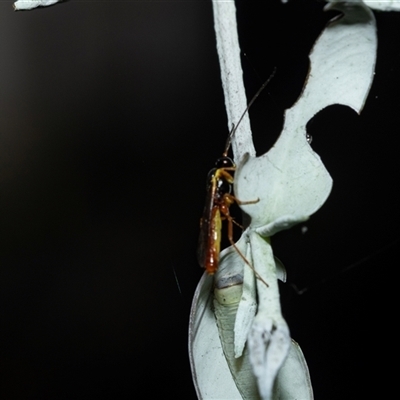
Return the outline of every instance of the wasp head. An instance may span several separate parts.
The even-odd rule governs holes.
[[[230,157],[225,156],[218,158],[215,164],[215,166],[217,169],[222,168],[234,168],[235,166],[234,162],[233,161]]]

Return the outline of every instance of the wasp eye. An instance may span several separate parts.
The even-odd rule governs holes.
[[[215,166],[217,168],[226,168],[235,167],[235,165],[232,159],[226,156],[220,158],[216,161]]]

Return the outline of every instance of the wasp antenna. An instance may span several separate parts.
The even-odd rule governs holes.
[[[232,128],[228,136],[225,147],[225,152],[224,150],[223,156],[227,156],[228,151],[231,143],[232,138],[234,135],[238,127],[246,114],[254,102],[263,90],[268,84],[274,76],[276,72],[276,66],[273,71],[269,77],[262,85],[260,88],[253,97],[251,101],[248,104],[246,108],[236,125],[232,124]]]
[[[232,124],[232,127],[229,133],[225,146],[225,150],[222,155],[224,157],[226,157],[228,153],[231,142],[231,140],[236,129],[234,124]],[[241,118],[239,122],[240,122],[242,118]]]

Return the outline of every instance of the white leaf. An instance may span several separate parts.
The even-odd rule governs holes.
[[[258,309],[249,333],[248,340],[249,356],[254,373],[258,381],[258,389],[262,399],[267,400],[271,400],[273,395],[273,389],[276,377],[285,360],[289,350],[291,341],[289,330],[286,323],[281,314],[280,299],[276,273],[276,268],[271,246],[268,240],[264,239],[254,231],[244,232],[249,237],[251,252],[251,262],[253,267],[262,278],[262,279],[268,283],[267,287],[262,280],[257,279],[257,287]]]
[[[286,229],[299,222],[303,221],[320,208],[330,193],[332,181],[320,159],[307,142],[306,137],[306,124],[318,111],[332,104],[340,104],[347,105],[359,112],[363,106],[373,79],[377,44],[375,22],[372,12],[361,3],[345,5],[349,3],[336,3],[328,6],[345,12],[344,17],[333,21],[327,27],[317,41],[310,55],[311,67],[306,85],[300,97],[294,106],[286,111],[283,131],[275,144],[266,154],[257,158],[249,156],[239,164],[235,176],[235,194],[241,200],[249,200],[260,199],[259,203],[241,206],[243,210],[252,217],[251,228],[256,229],[263,236],[270,236],[282,229]]]
[[[244,349],[244,353],[239,359],[235,354],[233,342],[237,343],[239,333],[235,330],[242,330],[247,324],[241,320],[253,319],[255,312],[251,311],[257,301],[250,298],[244,300],[244,292],[252,293],[252,290],[244,290],[244,285],[240,283],[243,278],[243,261],[234,248],[230,247],[221,253],[221,263],[218,272],[220,276],[220,283],[217,277],[217,285],[226,285],[226,289],[215,289],[215,298],[212,292],[212,278],[205,273],[198,285],[193,301],[189,329],[189,346],[190,362],[197,394],[199,399],[247,399],[255,400],[259,398],[255,377],[250,367],[248,349]],[[287,400],[294,400],[296,394],[301,400],[309,400],[313,399],[310,379],[306,362],[298,344],[292,341],[289,354],[278,374],[276,383],[274,387],[274,399]],[[277,270],[285,269],[279,260],[275,260]],[[238,307],[248,310],[252,317],[244,312],[239,316]],[[214,309],[220,321],[217,328]],[[253,277],[254,273],[247,267]]]
[[[193,300],[189,328],[189,348],[190,360],[194,382],[199,399],[257,399],[257,387],[254,374],[250,367],[248,350],[244,349],[245,343],[255,315],[257,305],[255,288],[243,283],[243,260],[232,246],[221,252],[220,267],[216,275],[215,289],[213,293],[213,279],[205,273],[198,285]],[[246,265],[252,282],[254,282],[254,272]],[[246,242],[238,243],[240,249],[245,248]],[[276,269],[283,270],[284,268],[280,261],[276,261],[280,266]],[[241,347],[240,358],[237,354],[237,347]],[[219,320],[217,329],[216,318]]]
[[[234,338],[234,357],[237,358],[242,355],[253,320],[257,310],[256,288],[256,284],[253,271],[249,268],[244,267],[247,265],[232,246],[222,252],[221,251],[220,266],[215,276],[215,281],[216,293],[222,292],[229,289],[231,285],[240,286],[240,297],[237,303],[237,312],[232,333]],[[250,252],[246,252],[246,248],[249,250],[246,237],[244,235],[236,244],[237,249],[244,255],[250,258]],[[228,282],[226,277],[231,277]]]
[[[39,7],[43,7],[52,5],[62,0],[19,0],[14,3],[14,9],[17,10],[28,10]]]
[[[298,343],[292,340],[288,355],[283,365],[278,374],[274,387],[274,393],[273,398],[279,400],[292,400],[296,399],[301,400],[313,400],[313,393],[308,368],[303,354]]]
[[[234,381],[243,399],[259,399],[256,378],[253,373],[248,350],[245,346],[247,336],[252,324],[257,308],[257,303],[255,297],[249,296],[247,299],[244,295],[243,284],[238,284],[221,288],[216,287],[214,291],[214,310],[223,350]],[[234,249],[225,259],[224,265],[230,265],[235,257],[237,262],[242,265],[243,261]],[[238,310],[240,304],[241,311]],[[216,280],[218,286],[218,277]],[[255,294],[255,285],[253,289]],[[250,281],[254,282],[254,278]]]
[[[321,207],[330,193],[332,180],[318,156],[309,145],[306,139],[306,124],[317,112],[331,104],[345,104],[359,112],[364,104],[373,78],[376,53],[376,31],[373,15],[362,3],[347,5],[340,2],[329,7],[344,10],[345,16],[330,23],[317,41],[310,56],[311,66],[307,82],[303,91],[296,104],[286,112],[283,132],[271,150],[261,157],[255,158],[250,156],[244,157],[236,172],[235,179],[235,194],[242,201],[260,199],[259,203],[241,206],[251,218],[250,228],[244,233],[250,240],[252,266],[260,277],[269,284],[269,288],[257,279],[258,311],[251,328],[248,342],[251,363],[258,380],[259,391],[263,399],[272,399],[274,380],[290,349],[290,336],[286,323],[281,315],[272,250],[268,241],[263,239],[306,219]],[[282,391],[288,389],[283,385]]]
[[[400,0],[364,0],[364,3],[369,7],[377,10],[384,11],[400,11]]]
[[[212,307],[212,295],[211,291],[213,284],[213,278],[205,272],[198,285],[194,295],[190,317],[189,326],[189,352],[190,364],[195,388],[199,400],[243,399],[237,389],[223,352],[214,314]]]

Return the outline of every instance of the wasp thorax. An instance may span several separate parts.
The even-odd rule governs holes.
[[[216,183],[217,191],[219,193],[222,195],[225,193],[231,193],[232,191],[232,184],[227,181],[228,180],[223,179],[219,178]]]
[[[215,166],[217,168],[228,168],[235,167],[235,165],[232,159],[226,156],[223,156],[216,161]]]

